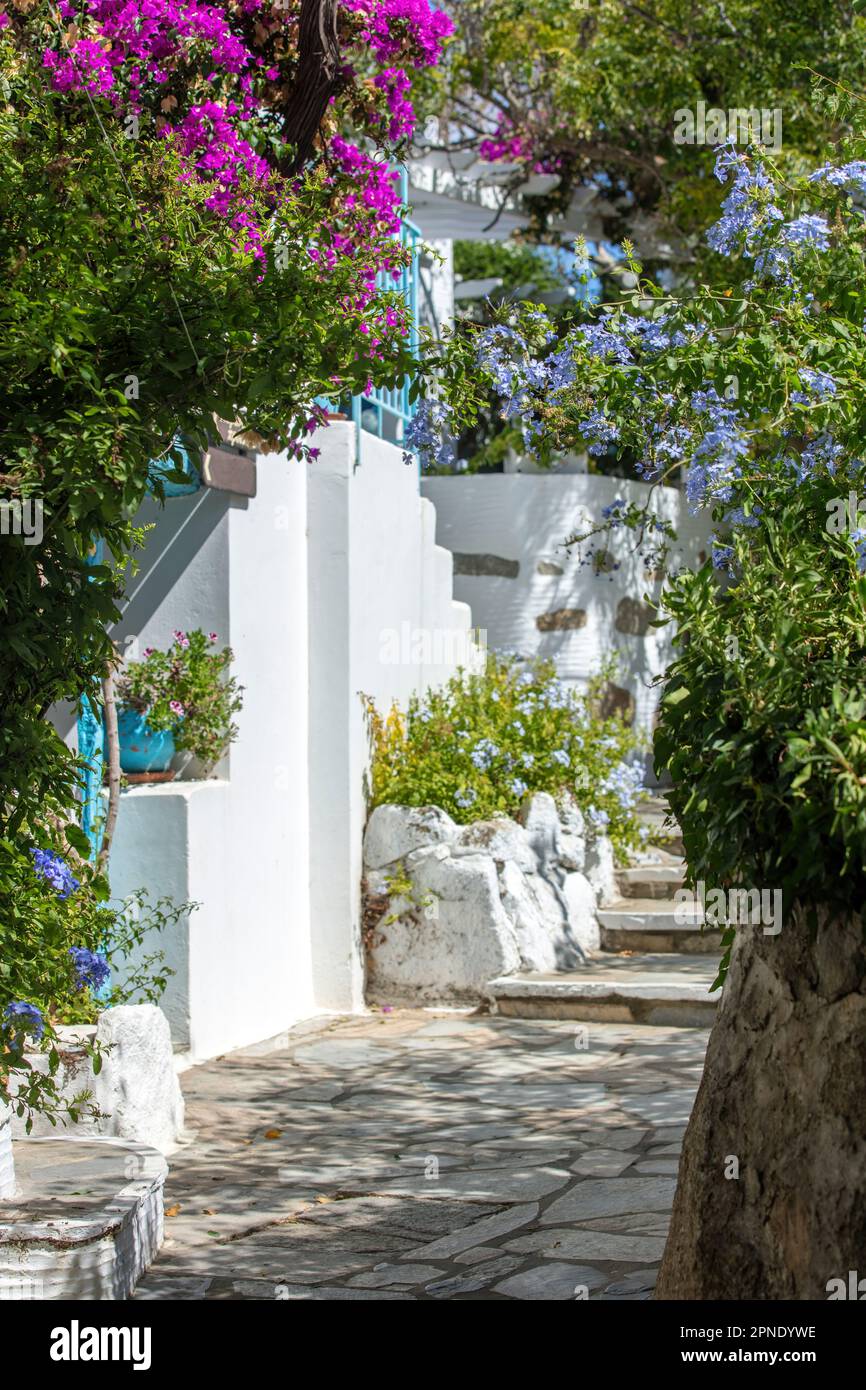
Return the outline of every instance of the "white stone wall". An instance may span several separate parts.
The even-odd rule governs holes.
[[[214,630],[235,650],[234,672],[245,690],[239,738],[210,780],[192,780],[190,767],[172,784],[131,788],[123,794],[110,867],[112,890],[119,896],[146,885],[153,895],[201,904],[164,942],[174,975],[162,1002],[176,1047],[195,1061],[279,1035],[295,1022],[322,1010],[347,1011],[361,1007],[360,889],[368,743],[361,694],[372,695],[383,708],[447,677],[476,652],[469,639],[470,610],[452,599],[451,555],[436,545],[434,507],[420,497],[416,468],[404,464],[400,449],[363,432],[347,422],[334,422],[318,439],[323,455],[311,466],[280,457],[258,457],[257,495],[249,500],[207,490],[168,502],[163,510],[148,502],[140,520],[155,520],[116,638],[136,650],[169,644],[174,628]]]
[[[620,663],[615,682],[632,695],[638,727],[650,731],[660,692],[650,684],[665,668],[671,655],[670,629],[641,628],[649,615],[641,606],[646,595],[657,599],[663,585],[645,570],[635,550],[635,535],[623,528],[603,542],[621,568],[597,576],[591,564],[580,567],[578,549],[566,550],[567,537],[601,520],[601,509],[618,497],[645,502],[649,485],[587,473],[517,473],[425,478],[422,493],[436,505],[438,542],[455,554],[455,595],[471,605],[475,625],[486,631],[490,648],[553,658],[562,678],[583,684],[609,652],[616,652]],[[707,550],[709,529],[704,519],[692,517],[677,489],[655,488],[652,497],[658,514],[674,523],[679,537],[669,563],[676,567],[695,562],[701,550]]]
[[[307,465],[276,456],[258,459],[257,497],[248,500],[208,490],[167,502],[163,510],[148,502],[141,517],[156,519],[116,635],[119,642],[134,637],[138,648],[169,645],[174,628],[214,630],[235,651],[234,673],[245,690],[237,740],[212,779],[131,788],[123,794],[110,864],[112,889],[119,897],[143,885],[154,895],[196,901],[202,905],[165,940],[168,962],[175,971],[163,1001],[176,1047],[199,1059],[278,1034],[291,1022],[315,1011],[310,970],[308,804],[306,493]]]
[[[411,694],[443,681],[473,657],[468,606],[453,602],[451,554],[435,544],[435,515],[431,504],[420,497],[415,465],[405,465],[397,448],[348,424],[335,423],[318,438],[323,453],[309,473],[311,892],[314,991],[319,1006],[332,1009],[359,1008],[363,1001],[363,963],[360,943],[362,839],[365,818],[364,779],[368,764],[368,738],[361,695],[368,695],[385,713],[395,699],[404,707]]]

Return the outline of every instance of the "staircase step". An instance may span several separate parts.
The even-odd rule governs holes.
[[[125,1300],[157,1254],[163,1238],[163,1186],[168,1167],[162,1155],[148,1146],[119,1139],[65,1137],[16,1139],[13,1148],[17,1192],[12,1198],[0,1202],[0,1301],[39,1300]]]
[[[497,978],[487,986],[496,1012],[511,1017],[571,1019],[586,1021],[623,1022],[663,1026],[710,1027],[721,992],[708,993],[717,973],[717,961],[698,955],[661,954],[634,956],[597,956],[581,971],[552,974],[523,974]]]
[[[616,881],[622,898],[636,898],[669,899],[683,883],[685,869],[683,863],[677,860],[671,863],[654,865],[650,864],[637,865],[616,871]]]
[[[716,930],[703,930],[703,913],[699,904],[687,904],[678,910],[684,921],[676,921],[677,906],[672,899],[644,898],[629,898],[607,904],[598,910],[602,948],[607,951],[713,953],[721,955],[721,933]]]

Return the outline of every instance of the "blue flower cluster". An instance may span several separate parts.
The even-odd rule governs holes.
[[[86,988],[96,990],[106,983],[110,975],[110,968],[107,961],[101,954],[93,952],[84,947],[73,947],[68,950],[74,966],[76,978],[76,987],[80,990]]]
[[[707,416],[709,427],[695,446],[686,475],[686,494],[692,510],[716,501],[726,502],[732,500],[734,483],[741,477],[742,471],[740,460],[748,454],[748,442],[742,431],[740,413],[736,408],[720,398],[715,388],[693,393],[691,404],[696,413]]]
[[[23,1038],[27,1033],[37,1040],[42,1037],[44,1030],[44,1019],[40,1010],[34,1005],[21,1001],[13,1001],[6,1006],[5,1013],[7,1027],[13,1038]]]
[[[405,427],[404,440],[404,462],[412,462],[411,449],[416,451],[424,467],[454,468],[456,460],[456,451],[453,438],[454,430],[453,417],[449,406],[442,401],[429,398],[420,400],[417,404],[415,414]]]
[[[642,769],[636,764],[623,762],[613,769],[601,784],[601,790],[613,794],[624,811],[631,811],[637,803],[644,790]]]
[[[491,739],[483,738],[476,744],[470,755],[470,760],[478,770],[487,771],[500,751],[498,747]]]
[[[835,395],[837,391],[837,384],[831,375],[819,370],[803,366],[799,371],[800,380],[805,390],[792,392],[791,400],[796,403],[806,405],[811,405],[817,402],[821,402]]]
[[[74,876],[63,858],[52,851],[35,848],[31,850],[35,873],[53,887],[61,901],[66,899],[77,890],[80,885],[79,880]]]
[[[610,445],[619,438],[619,432],[615,423],[601,411],[596,410],[581,424],[580,429],[582,435],[588,443],[588,453],[592,456],[601,456],[606,453]]]
[[[866,199],[866,161],[856,160],[841,166],[825,165],[812,173],[809,177],[809,182],[825,182],[836,188],[843,188]]]

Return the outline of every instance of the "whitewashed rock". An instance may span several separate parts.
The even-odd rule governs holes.
[[[544,864],[558,858],[561,827],[555,800],[549,793],[534,793],[526,799],[521,807],[520,818],[537,858]]]
[[[470,853],[488,855],[499,865],[510,861],[523,873],[535,872],[537,865],[537,859],[528,833],[522,826],[508,816],[498,815],[489,820],[476,822],[460,828],[456,839],[451,846],[451,853],[455,855]]]
[[[586,828],[583,814],[575,799],[570,792],[565,792],[562,797],[559,809],[559,816],[563,831],[580,839],[586,839]]]
[[[610,902],[617,898],[612,841],[607,836],[597,836],[587,840],[584,871],[593,889],[598,903]]]
[[[499,869],[499,886],[502,905],[514,928],[521,959],[521,965],[524,970],[546,972],[556,970],[555,924],[543,914],[538,898],[531,890],[527,878],[513,862],[507,862]]]
[[[496,868],[490,857],[469,854],[455,858],[427,858],[416,868],[413,878],[419,900],[431,896],[437,910],[416,920],[405,917],[380,928],[369,958],[371,992],[377,999],[413,999],[478,998],[488,981],[500,974],[514,973],[521,965],[515,930],[501,905]]]
[[[446,812],[435,806],[413,807],[388,804],[377,807],[371,814],[364,837],[364,861],[368,868],[376,869],[395,863],[420,848],[453,840],[458,830],[457,825]]]
[[[570,872],[565,877],[563,892],[567,904],[568,922],[574,938],[585,953],[589,954],[600,949],[600,928],[596,910],[596,896],[588,879],[582,872]]]
[[[168,1020],[156,1004],[120,1005],[103,1011],[96,1026],[61,1029],[61,1065],[56,1078],[62,1094],[68,1098],[87,1090],[100,1113],[98,1117],[82,1116],[81,1122],[69,1131],[76,1135],[103,1135],[145,1144],[165,1153],[173,1150],[183,1128],[184,1104],[176,1072]],[[103,1050],[102,1068],[96,1076],[83,1044],[93,1037]],[[36,1116],[31,1134],[35,1137],[47,1137],[60,1133],[46,1119]],[[36,1052],[27,1059],[40,1070],[47,1068],[47,1057]],[[14,1117],[13,1126],[14,1137],[23,1137],[25,1120]]]

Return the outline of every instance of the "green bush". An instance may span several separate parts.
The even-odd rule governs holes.
[[[118,700],[143,715],[154,732],[172,730],[178,750],[188,750],[209,769],[217,762],[238,732],[231,718],[242,706],[241,687],[227,673],[234,656],[231,649],[211,650],[218,634],[195,630],[188,633],[176,631],[171,648],[166,652],[148,648],[142,661],[130,663],[118,681]]]
[[[840,492],[839,480],[828,477],[792,494],[787,504],[761,516],[755,526],[732,537],[734,578],[721,587],[708,562],[697,574],[681,573],[665,594],[665,606],[677,622],[677,655],[671,667],[655,738],[655,767],[671,772],[671,806],[681,826],[691,881],[724,888],[759,886],[781,889],[785,919],[797,902],[813,912],[824,907],[839,915],[866,910],[866,579],[857,574],[857,554],[847,535],[826,531],[827,503]]]
[[[552,662],[522,663],[514,658],[490,655],[483,674],[459,673],[442,688],[411,699],[405,713],[394,706],[384,718],[368,699],[367,706],[373,753],[370,778],[371,808],[384,803],[440,806],[461,824],[503,813],[516,818],[527,794],[545,791],[560,800],[569,792],[585,816],[589,832],[608,834],[619,851],[638,845],[641,831],[634,810],[640,796],[640,768],[632,759],[639,747],[639,739],[620,717],[601,718],[595,710],[607,670],[593,680],[584,695],[558,681]]]
[[[138,949],[152,933],[175,924],[191,907],[190,903],[176,906],[166,900],[151,903],[143,889],[122,902],[110,901],[107,883],[97,868],[84,859],[55,835],[51,844],[32,845],[26,851],[18,841],[0,840],[0,1100],[11,1101],[22,1117],[42,1113],[54,1122],[60,1117],[75,1120],[89,1108],[86,1092],[70,1101],[59,1094],[54,1079],[60,1062],[56,1025],[93,1023],[102,1009],[125,1003],[158,1002],[172,971],[165,967],[163,951]],[[33,1068],[26,1054],[35,1050],[48,1054],[48,1073]],[[79,828],[66,827],[70,842],[82,837]],[[90,1047],[95,1072],[101,1062],[97,1049]],[[118,973],[124,983],[111,978]]]

